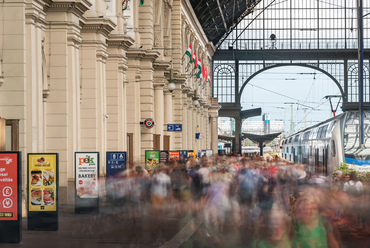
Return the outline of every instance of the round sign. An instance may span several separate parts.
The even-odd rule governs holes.
[[[154,125],[154,120],[150,118],[147,118],[144,122],[145,127],[148,128],[152,128]]]
[[[83,183],[83,181],[81,180],[79,180],[79,184],[82,185]]]

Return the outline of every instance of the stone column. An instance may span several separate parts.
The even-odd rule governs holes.
[[[188,138],[187,140],[188,132],[188,123],[187,119],[188,113],[188,109],[187,94],[187,90],[183,91],[183,100],[184,98],[183,105],[182,114],[183,118],[182,127],[183,139],[182,146],[182,150],[184,150],[188,149]]]
[[[185,78],[181,76],[178,76],[175,80],[176,89],[174,91],[174,114],[173,112],[174,118],[173,116],[174,123],[183,123],[183,119],[182,112],[184,99],[182,97],[182,88],[185,82]],[[181,132],[176,132],[172,135],[174,135],[174,149],[176,150],[180,150],[182,149],[182,145],[183,133]]]
[[[140,125],[141,117],[140,92],[140,81],[141,77],[140,68],[140,63],[146,52],[140,49],[129,48],[127,52],[128,62],[128,68],[126,77],[128,82],[126,86],[128,94],[127,95],[127,133],[133,133],[133,158],[134,162],[140,162],[141,150],[141,129]]]
[[[165,124],[169,124],[173,123],[173,110],[172,93],[165,89],[164,92],[164,122]],[[169,132],[165,131],[165,134],[170,136],[170,148],[172,151],[174,143],[173,142],[173,132]]]
[[[50,70],[49,85],[50,95],[47,102],[46,135],[47,152],[54,152],[59,153],[59,188],[60,204],[74,203],[74,152],[80,150],[80,75],[79,65],[80,63],[79,52],[79,47],[82,40],[80,23],[83,23],[85,19],[82,15],[92,4],[87,1],[79,2],[53,2],[47,12],[46,20],[49,24],[47,38],[49,42],[49,60]],[[67,193],[67,182],[69,192]]]
[[[127,141],[127,119],[126,112],[127,114],[126,101],[126,72],[128,67],[126,53],[129,47],[134,43],[133,39],[124,35],[110,35],[108,42],[108,56],[106,68],[107,72],[107,113],[109,117],[107,120],[107,150],[112,151],[124,151],[127,149],[126,145]]]
[[[212,98],[211,102],[211,106],[209,108],[209,115],[211,118],[211,149],[212,149],[214,154],[217,154],[218,152],[218,111],[220,108],[220,106],[217,101],[217,98]]]
[[[153,79],[154,72],[153,63],[155,59],[159,56],[159,52],[151,50],[148,50],[143,58],[140,63],[141,67],[140,93],[140,100],[141,116],[140,121],[145,121],[145,119],[150,118],[154,119],[154,88],[153,84],[154,78]],[[142,126],[141,129],[141,148],[140,163],[144,166],[145,156],[145,150],[153,150],[153,138],[154,130],[153,128],[149,129]]]
[[[81,46],[81,74],[82,87],[81,91],[82,95],[81,112],[81,151],[100,151],[100,173],[102,176],[105,172],[105,154],[107,150],[107,124],[109,116],[107,112],[106,103],[106,70],[105,66],[108,55],[107,50],[107,45],[106,41],[110,32],[115,28],[115,24],[108,19],[98,18],[87,18],[86,22],[82,30],[83,40]]]
[[[192,93],[194,93],[189,91],[187,100],[188,106],[187,124],[188,128],[188,132],[186,133],[187,137],[187,145],[188,143],[187,149],[195,149],[194,144],[195,139],[195,135],[193,119],[193,110]]]

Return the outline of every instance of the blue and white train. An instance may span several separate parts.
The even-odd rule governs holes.
[[[359,147],[359,111],[349,111],[332,118],[287,137],[282,143],[282,157],[290,162],[308,164],[309,172],[321,175],[327,176],[332,174],[333,170],[343,162],[359,170],[365,170],[370,171],[370,111],[365,111],[364,116],[364,147]]]

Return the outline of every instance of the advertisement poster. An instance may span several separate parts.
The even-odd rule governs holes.
[[[18,182],[17,178],[18,168],[17,169],[18,163],[17,159],[18,153],[0,153],[0,221],[6,220],[10,220],[14,221],[18,220]]]
[[[118,174],[126,170],[126,152],[107,152],[106,155],[106,173],[107,177],[114,177]]]
[[[169,152],[167,151],[160,151],[160,161],[161,165],[162,163],[166,164],[168,162],[169,158]]]
[[[79,153],[75,153],[76,183],[76,190],[78,198],[98,198],[98,192],[99,188],[98,181],[98,170],[99,156],[97,152],[83,153],[84,152]]]
[[[179,161],[180,159],[180,152],[178,151],[169,151],[169,161]]]
[[[57,211],[57,182],[58,178],[57,171],[57,154],[28,154],[28,181],[29,207],[29,211]]]
[[[160,152],[161,151],[155,151],[151,150],[149,151],[145,151],[145,165],[146,169],[151,169],[155,168],[159,166]]]
[[[196,155],[195,150],[188,150],[188,157],[191,157],[196,158]]]

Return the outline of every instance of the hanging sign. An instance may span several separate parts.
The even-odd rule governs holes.
[[[59,183],[58,172],[58,153],[29,153],[28,156],[28,230],[58,230],[58,187]],[[43,220],[38,220],[39,217]]]
[[[153,169],[158,167],[159,165],[160,155],[160,151],[148,150],[146,151],[145,152],[145,168],[148,169]]]
[[[99,193],[98,195],[100,185],[99,184],[99,152],[75,152],[75,180],[76,184],[75,195],[75,209],[76,213],[94,213],[99,211]]]
[[[155,123],[153,119],[149,118],[147,118],[144,122],[145,127],[149,129],[153,127]]]
[[[0,152],[0,231],[0,242],[4,242],[19,243],[21,240],[21,235],[22,221],[21,214],[22,198],[21,191],[22,193],[21,174],[21,152]]]

